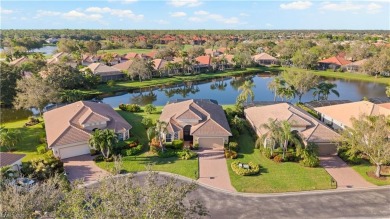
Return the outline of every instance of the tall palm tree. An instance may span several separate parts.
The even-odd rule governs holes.
[[[296,93],[295,90],[289,87],[281,87],[276,91],[277,95],[282,99],[283,102],[286,98],[286,101],[290,100],[294,98],[295,98]]]
[[[321,82],[314,88],[312,89],[316,90],[313,92],[314,99],[317,95],[318,98],[316,99],[321,100],[328,100],[328,97],[330,93],[331,93],[335,94],[338,98],[340,96],[339,92],[336,90],[337,86],[337,84],[330,83],[326,82]]]
[[[256,87],[252,80],[248,80],[244,82],[244,84],[239,87],[238,90],[241,91],[241,92],[237,98],[238,101],[247,101],[248,103],[249,97],[253,103],[255,95],[252,89]]]
[[[270,89],[274,94],[274,102],[276,101],[277,93],[278,95],[278,90],[285,85],[285,84],[284,80],[280,77],[275,77],[272,81],[268,83],[268,89]]]
[[[155,128],[155,132],[160,144],[160,146],[162,150],[163,151],[164,151],[163,140],[163,136],[167,134],[168,133],[168,129],[167,128],[168,124],[166,122],[162,121],[159,121],[159,119],[156,123]]]
[[[101,152],[104,158],[109,158],[113,149],[114,145],[118,142],[118,137],[114,130],[105,129],[105,130],[96,129],[93,133],[89,140],[89,144],[91,148],[97,150]]]
[[[279,140],[280,136],[279,133],[280,127],[278,121],[273,119],[269,118],[268,123],[263,124],[259,127],[268,130],[267,134],[263,135],[262,138],[263,140],[264,138],[264,147],[266,147],[270,148],[271,152],[271,156],[272,155],[275,148],[276,144]],[[268,145],[269,141],[271,144],[271,146]]]

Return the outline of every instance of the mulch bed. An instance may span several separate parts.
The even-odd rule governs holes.
[[[366,174],[370,177],[380,180],[387,180],[387,178],[390,178],[390,166],[382,166],[381,170],[381,174],[383,174],[379,177],[375,176],[375,172],[373,171],[366,172]]]

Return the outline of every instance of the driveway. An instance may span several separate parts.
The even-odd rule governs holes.
[[[352,168],[347,165],[342,159],[335,155],[332,156],[320,157],[320,165],[325,168],[326,171],[335,179],[337,183],[338,189],[349,188],[361,188],[372,187],[376,186],[368,182]]]
[[[226,161],[223,150],[202,149],[198,152],[199,158],[199,177],[198,182],[205,184],[209,186],[229,191],[236,191],[231,184]]]
[[[79,156],[65,159],[61,160],[64,162],[64,166],[67,176],[68,180],[72,182],[73,181],[77,179],[83,179],[85,183],[89,183],[100,180],[101,179],[110,174],[106,171],[101,169],[97,166],[93,160],[94,157],[90,155],[83,155]]]

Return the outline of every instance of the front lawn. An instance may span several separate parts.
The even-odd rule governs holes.
[[[376,167],[372,165],[368,162],[363,162],[365,163],[355,165],[351,164],[348,164],[357,172],[367,181],[374,184],[379,186],[390,185],[390,167],[382,167],[382,169],[381,174],[382,174],[381,178],[374,178],[372,174],[372,176],[367,175],[367,173],[374,173],[376,169]]]
[[[24,125],[28,120],[24,119],[25,120],[21,120],[12,122],[3,123],[2,125],[6,128],[12,129],[16,129],[20,130],[22,135],[21,142],[16,146],[16,150],[12,152],[17,153],[22,153],[27,155],[21,160],[24,161],[28,161],[32,159],[40,157],[41,155],[37,153],[36,147],[40,144],[39,141],[40,137],[44,135],[45,131],[42,127],[42,122],[36,125],[27,127],[23,127]],[[7,152],[6,148],[1,148],[0,150],[3,152]],[[42,121],[42,118],[39,119]]]
[[[260,175],[250,176],[239,176],[233,172],[230,166],[234,160],[227,160],[230,177],[232,185],[240,192],[260,193],[281,192],[285,192],[313,190],[331,189],[331,178],[327,172],[322,168],[309,168],[301,166],[299,163],[288,162],[282,163],[277,163],[264,157],[259,150],[254,148],[255,142],[246,129],[243,134],[240,135],[239,142],[240,151],[238,160],[243,163],[247,163],[251,161],[260,165]]]
[[[176,157],[165,158],[161,158],[151,153],[147,149],[148,141],[146,133],[146,129],[141,122],[143,117],[148,117],[155,121],[159,118],[163,106],[157,106],[157,111],[152,114],[148,114],[144,112],[137,113],[133,113],[122,111],[117,108],[117,112],[127,121],[132,125],[131,133],[132,137],[136,137],[144,146],[145,150],[142,154],[135,156],[129,156],[123,157],[123,169],[130,172],[146,171],[148,166],[150,165],[151,170],[168,172],[185,176],[193,179],[197,179],[198,163],[198,159],[196,158],[189,160],[181,160]],[[98,162],[97,164],[100,168],[104,169],[109,170],[113,167],[114,163],[112,162]]]

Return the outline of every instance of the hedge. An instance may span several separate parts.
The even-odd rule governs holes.
[[[122,149],[121,151],[121,155],[124,156],[130,156],[138,154],[142,152],[143,146],[144,145],[139,144],[141,145],[139,145],[135,147],[133,147],[129,149]]]
[[[234,172],[238,175],[245,176],[255,175],[259,173],[260,171],[260,167],[259,165],[252,162],[249,162],[248,164],[250,168],[248,169],[246,169],[239,167],[239,161],[235,161],[231,163],[231,167]]]

